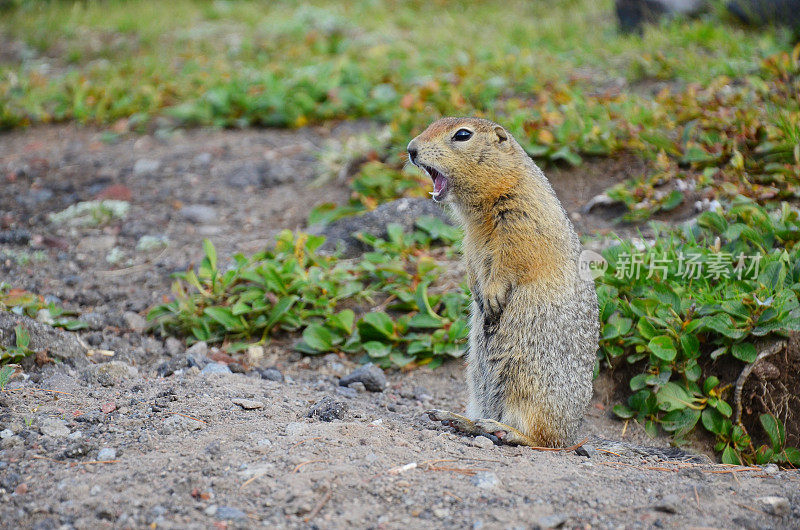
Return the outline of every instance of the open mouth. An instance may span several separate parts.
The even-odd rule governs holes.
[[[442,173],[435,169],[424,164],[420,164],[420,166],[432,179],[434,188],[432,192],[430,192],[432,197],[435,202],[440,202],[444,200],[448,192],[448,180]]]

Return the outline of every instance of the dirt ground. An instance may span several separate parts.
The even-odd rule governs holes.
[[[221,256],[258,251],[282,228],[304,228],[309,209],[320,202],[345,201],[349,192],[339,183],[310,187],[317,175],[316,154],[325,143],[364,130],[365,124],[343,124],[293,131],[185,131],[165,136],[125,136],[108,144],[99,131],[71,126],[42,127],[0,136],[0,242],[0,281],[51,297],[82,315],[92,328],[78,333],[89,349],[114,351],[113,357],[97,354],[37,368],[10,382],[0,398],[0,526],[42,528],[238,527],[365,528],[637,528],[642,527],[787,528],[800,526],[800,473],[769,467],[744,470],[590,450],[590,457],[491,444],[488,439],[464,437],[428,420],[423,411],[432,407],[462,410],[466,399],[461,362],[452,362],[434,371],[390,372],[383,392],[341,387],[338,379],[358,367],[351,360],[334,356],[302,358],[283,340],[269,345],[253,371],[238,373],[210,360],[216,353],[144,333],[143,314],[169,292],[171,272],[185,269],[201,257],[200,239],[210,237]],[[547,171],[557,192],[582,233],[609,230],[615,212],[579,213],[588,200],[611,184],[641,169],[633,159],[593,160],[577,169],[553,168]],[[51,223],[47,215],[95,197],[130,200],[128,217],[99,230]],[[649,440],[635,423],[626,426],[610,416],[609,381],[600,379],[585,423],[585,434],[649,445],[666,445],[665,440]],[[143,235],[169,241],[167,248],[142,248]],[[307,417],[316,403],[323,412]]]

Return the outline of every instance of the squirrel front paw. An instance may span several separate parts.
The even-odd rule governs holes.
[[[511,285],[503,282],[496,281],[492,282],[488,282],[483,288],[484,307],[486,308],[487,317],[493,320],[499,319],[505,307],[511,292]]]

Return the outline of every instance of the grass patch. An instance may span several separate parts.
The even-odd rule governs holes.
[[[291,3],[150,1],[96,3],[24,2],[6,12],[0,26],[7,39],[20,39],[36,57],[0,65],[0,127],[10,128],[31,123],[68,120],[105,124],[125,119],[132,128],[144,127],[153,116],[170,115],[177,123],[241,127],[253,125],[291,127],[333,119],[366,117],[388,123],[392,138],[384,157],[389,169],[398,171],[405,142],[434,118],[444,115],[481,115],[504,123],[533,157],[544,160],[578,165],[584,157],[632,150],[655,162],[652,171],[610,193],[629,207],[631,220],[679,205],[687,186],[704,194],[731,196],[742,193],[762,201],[797,199],[799,166],[798,52],[791,53],[788,31],[751,32],[736,26],[717,9],[699,19],[649,26],[642,37],[617,34],[610,2],[489,2],[458,4],[421,2]],[[665,88],[654,98],[649,89],[660,82]]]

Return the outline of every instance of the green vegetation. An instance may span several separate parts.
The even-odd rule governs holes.
[[[652,163],[646,173],[609,191],[611,196],[627,205],[632,220],[680,205],[684,189],[696,187],[698,195],[748,195],[760,201],[796,198],[800,192],[800,124],[798,52],[790,48],[789,34],[772,30],[759,33],[736,27],[721,7],[699,19],[648,27],[642,37],[617,34],[610,2],[486,2],[452,5],[424,2],[292,3],[156,1],[141,0],[126,2],[15,2],[19,7],[5,11],[0,31],[21,41],[37,58],[0,64],[0,128],[64,120],[142,128],[155,116],[169,116],[177,123],[240,127],[256,125],[291,127],[332,119],[368,117],[388,124],[392,139],[381,157],[389,172],[402,168],[400,155],[407,140],[437,116],[474,114],[496,119],[506,125],[532,155],[540,160],[579,164],[586,157],[632,150]]]
[[[800,331],[800,222],[797,211],[786,206],[770,213],[747,199],[737,200],[728,213],[704,212],[695,224],[658,233],[652,246],[641,252],[625,241],[603,252],[609,266],[598,282],[602,326],[599,360],[603,365],[624,369],[625,364],[631,365],[630,394],[626,404],[615,405],[614,412],[622,418],[636,418],[652,436],[660,426],[679,442],[698,426],[715,435],[724,463],[780,461],[800,465],[800,450],[784,447],[785,435],[773,436],[777,428],[766,428],[775,448],[755,450],[743,425],[732,423],[733,403],[733,380],[721,381],[722,366],[753,363],[758,355],[757,341],[785,336],[791,331]]]
[[[388,241],[363,235],[363,240],[375,249],[358,262],[323,256],[315,252],[325,238],[285,231],[278,236],[275,248],[249,257],[236,255],[228,268],[220,270],[214,246],[208,241],[204,241],[205,257],[198,270],[179,274],[173,289],[175,300],[152,309],[148,316],[160,330],[190,335],[191,339],[215,342],[228,341],[228,351],[240,351],[248,346],[244,339],[258,336],[263,343],[272,335],[280,335],[287,331],[302,331],[302,340],[295,345],[298,350],[310,354],[333,352],[361,353],[381,366],[438,365],[446,358],[462,356],[466,335],[468,293],[463,285],[452,292],[434,293],[443,289],[435,283],[442,271],[443,249],[432,247],[432,243],[451,244],[461,235],[457,230],[432,217],[422,217],[417,222],[417,230],[407,235],[398,224],[388,226]],[[385,310],[364,312],[378,305]],[[356,311],[364,314],[356,321]]]

